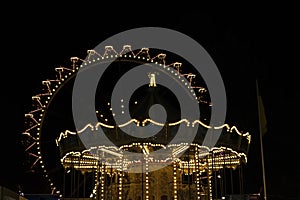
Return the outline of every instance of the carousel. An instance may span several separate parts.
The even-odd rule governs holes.
[[[43,81],[44,88],[41,93],[32,97],[35,108],[26,115],[28,129],[23,134],[27,136],[27,151],[34,161],[30,168],[40,167],[44,177],[48,180],[51,192],[58,195],[62,198],[86,198],[103,200],[112,199],[136,200],[201,199],[205,200],[222,199],[231,194],[239,193],[243,186],[243,168],[247,163],[247,156],[252,136],[247,132],[240,131],[238,127],[225,123],[210,123],[211,110],[214,105],[211,101],[210,96],[204,81],[192,65],[182,58],[169,52],[165,52],[161,50],[145,48],[132,50],[130,45],[124,45],[120,52],[116,51],[113,46],[105,46],[103,54],[93,50],[88,50],[86,59],[71,57],[71,67],[59,67],[55,69],[57,77]],[[78,89],[82,81],[91,74],[97,74],[101,68],[105,68],[101,78],[97,79],[97,85],[88,90],[84,88]],[[188,108],[186,112],[179,108],[193,104],[201,111],[195,115]],[[181,104],[182,100],[177,97],[185,93],[188,104]],[[130,80],[129,86],[118,82],[124,75],[126,80]],[[94,104],[90,106],[89,90],[95,95],[93,97]],[[213,146],[208,143],[216,137],[217,141]],[[132,73],[134,78],[123,74]],[[78,82],[78,74],[83,78]],[[74,95],[76,88],[79,93]],[[140,71],[133,71],[138,67]],[[77,103],[71,103],[75,99]],[[135,82],[140,85],[134,86]]]

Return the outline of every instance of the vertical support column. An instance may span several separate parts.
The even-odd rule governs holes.
[[[177,200],[178,195],[177,194],[177,167],[175,159],[173,159],[173,188],[174,198],[172,199]]]
[[[149,200],[149,165],[148,154],[146,154],[145,157],[145,191],[146,195],[145,196],[145,200]]]
[[[188,155],[187,159],[188,163],[187,166],[188,164],[188,198],[191,199],[191,184],[190,181],[191,183],[190,168],[190,151],[189,153],[190,149],[188,149]]]
[[[227,183],[226,176],[226,167],[227,169],[226,165],[227,163],[226,161],[228,156],[227,154],[227,150],[223,150],[223,161],[224,159],[223,166],[223,171],[222,182],[223,192],[223,196],[227,196],[227,190],[226,181]]]
[[[213,174],[213,157],[212,159],[213,155],[212,157],[213,152],[210,152],[211,157],[210,159],[208,155],[207,162],[207,173],[208,187],[209,193],[208,191],[209,199],[210,200],[214,199],[213,198],[212,189],[212,184],[211,177]],[[211,162],[210,160],[211,158]]]
[[[123,186],[123,172],[121,169],[118,173],[117,171],[118,181],[118,199],[120,200],[122,199],[123,191],[122,192]]]
[[[116,185],[114,184],[113,183],[113,174],[112,165],[110,165],[109,168],[107,166],[107,169],[110,169],[109,172],[110,179],[109,183],[110,181],[109,188],[109,192],[110,190],[109,195],[109,199],[112,200],[113,198],[113,196],[115,193],[114,189],[116,189]],[[107,198],[108,200],[108,197]]]
[[[105,189],[104,191],[105,183],[105,165],[102,164],[100,167],[100,173],[101,171],[100,180],[100,199],[103,200],[105,199]]]
[[[123,183],[125,174],[124,169],[125,171],[124,161],[124,157],[122,156],[120,169],[119,184],[119,200],[123,199]],[[125,196],[124,198],[126,198]]]
[[[197,199],[200,199],[201,191],[200,176],[200,171],[199,158],[198,149],[196,146],[195,151],[195,161],[196,177],[196,183],[197,195]]]
[[[99,166],[98,166],[94,173],[94,179],[96,183],[95,183],[93,191],[90,197],[93,197],[91,198],[97,200],[99,199],[100,191],[99,193],[100,189],[99,187],[100,179],[100,173]]]

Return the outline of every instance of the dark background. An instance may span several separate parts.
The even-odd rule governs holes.
[[[180,5],[176,8],[162,6],[149,2],[127,10],[121,4],[117,7],[100,4],[96,5],[91,3],[86,5],[74,4],[66,6],[49,4],[41,5],[18,4],[2,8],[8,10],[7,14],[2,14],[2,49],[1,108],[2,112],[1,123],[1,163],[0,185],[4,186],[17,191],[19,185],[25,184],[34,186],[28,177],[23,177],[24,171],[19,162],[22,158],[22,150],[18,145],[18,134],[22,133],[25,113],[29,111],[31,103],[31,96],[35,95],[43,80],[47,79],[54,72],[54,68],[60,66],[70,66],[70,57],[76,56],[84,59],[87,49],[92,49],[108,37],[128,29],[146,26],[155,26],[173,29],[181,32],[193,38],[206,49],[218,67],[223,78],[227,94],[228,104],[227,122],[235,124],[241,129],[250,132],[253,138],[250,149],[248,163],[245,173],[245,193],[258,193],[262,185],[262,173],[259,138],[255,81],[258,76],[260,83],[260,89],[264,103],[268,125],[268,131],[263,138],[265,161],[267,192],[270,197],[286,199],[299,199],[299,155],[297,135],[299,94],[298,87],[298,64],[291,61],[297,57],[296,30],[298,23],[295,10],[292,5],[288,6],[279,4],[274,6],[250,5],[217,8],[206,6]]]

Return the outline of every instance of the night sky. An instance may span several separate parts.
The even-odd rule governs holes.
[[[1,98],[2,106],[1,128],[2,140],[1,151],[2,155],[0,180],[0,184],[16,191],[21,184],[31,185],[31,179],[23,177],[24,171],[20,164],[23,155],[22,150],[18,145],[19,134],[23,132],[24,122],[24,114],[29,111],[31,104],[31,98],[37,91],[42,81],[53,75],[55,67],[71,65],[70,57],[76,56],[82,58],[86,57],[86,51],[95,47],[105,39],[120,32],[133,28],[151,26],[168,28],[179,31],[193,38],[206,49],[218,67],[225,85],[228,104],[227,121],[251,133],[253,139],[250,149],[248,163],[245,174],[246,181],[245,186],[246,193],[258,193],[262,184],[262,179],[255,80],[259,78],[261,92],[265,108],[268,125],[268,131],[263,138],[265,157],[265,163],[267,191],[270,196],[286,199],[294,199],[299,198],[299,164],[292,159],[299,153],[297,136],[298,132],[298,113],[296,107],[299,102],[297,63],[292,63],[293,56],[298,52],[297,47],[294,43],[295,33],[295,28],[298,24],[294,10],[279,5],[274,9],[252,7],[226,10],[220,9],[197,8],[192,6],[183,7],[179,10],[169,9],[136,9],[120,11],[109,9],[104,10],[100,7],[90,12],[78,5],[74,7],[57,7],[50,5],[36,9],[27,5],[26,9],[16,9],[8,8],[13,11],[3,18],[2,52],[6,55],[2,58]],[[292,51],[291,46],[296,46],[296,51]]]

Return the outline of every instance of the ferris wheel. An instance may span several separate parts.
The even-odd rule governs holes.
[[[251,134],[239,131],[237,127],[226,124],[211,126],[209,122],[213,105],[204,80],[191,63],[178,55],[168,51],[150,48],[132,49],[131,45],[126,44],[118,50],[114,46],[106,45],[101,53],[95,50],[88,50],[86,58],[70,57],[70,66],[54,68],[56,76],[42,82],[42,87],[39,93],[32,96],[32,108],[25,116],[24,145],[28,160],[28,169],[42,174],[49,187],[49,192],[64,197],[87,197],[101,199],[115,198],[120,199],[133,199],[170,198],[179,199],[186,195],[200,199],[211,199],[216,196],[224,194],[224,190],[220,194],[213,187],[225,189],[223,185],[213,179],[214,175],[227,174],[226,170],[234,170],[247,161],[247,154],[251,139]],[[201,112],[196,117],[189,115],[190,111],[183,111],[181,103],[177,98],[178,91],[186,95],[186,102],[193,102]],[[207,131],[222,130],[221,136],[217,144],[212,148],[202,145]],[[87,87],[80,88],[78,77],[89,77],[93,73],[97,84],[91,88]],[[159,170],[169,178],[160,194],[154,190],[158,190],[157,177],[154,173]],[[99,69],[104,69],[101,79],[97,75]],[[195,134],[190,141],[186,142],[190,132]],[[92,100],[85,97],[90,95],[89,88],[94,96]],[[161,105],[165,110],[158,115],[156,111],[161,109]],[[130,84],[123,84],[121,80],[125,81],[129,80]],[[76,89],[81,92],[74,95]],[[74,107],[80,110],[74,113]],[[175,134],[182,132],[180,137]],[[188,181],[188,187],[183,183]],[[87,79],[92,82],[93,77]],[[133,91],[127,95],[128,90]]]

